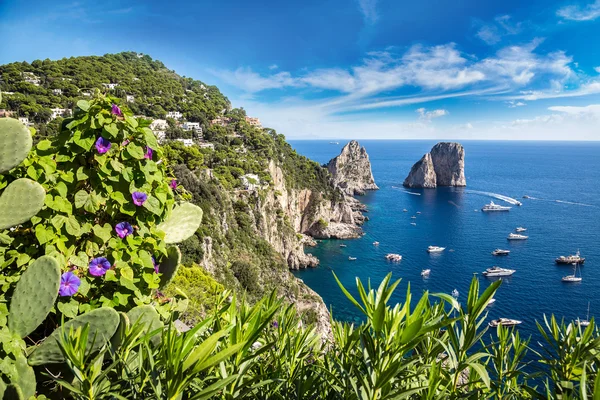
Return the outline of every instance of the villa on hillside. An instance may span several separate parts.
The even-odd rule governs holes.
[[[197,133],[202,133],[202,129],[199,122],[184,122],[181,126],[181,128],[187,131],[193,131]]]
[[[177,111],[169,111],[166,116],[168,118],[176,119],[180,119],[184,116],[183,115],[181,112]]]
[[[260,122],[259,118],[250,117],[246,116],[245,118],[246,122],[253,126],[261,128],[262,126],[261,122]]]
[[[63,94],[62,89],[54,89],[52,90],[53,94],[57,95],[61,95]]]
[[[177,141],[183,143],[185,147],[191,147],[194,143],[192,139],[184,139],[180,138],[178,139],[174,139]]]
[[[203,142],[205,141],[198,143],[198,145],[201,149],[205,149],[208,148],[214,150],[215,147],[213,143]]]
[[[158,131],[153,131],[159,142],[161,143],[163,142],[166,136],[166,132],[164,131],[156,130]]]
[[[51,108],[52,114],[50,118],[52,120],[56,119],[58,117],[64,117],[69,115],[70,114],[70,110],[69,109],[57,108]]]
[[[157,130],[165,131],[168,127],[167,121],[163,119],[154,119],[150,125],[150,129],[154,131]]]
[[[7,117],[5,118],[11,117],[13,113],[12,112],[5,109],[0,109],[0,118],[2,118]]]
[[[82,90],[81,95],[82,95],[86,97],[91,97],[92,95],[92,93],[91,92],[83,91]]]
[[[222,117],[220,116],[210,121],[212,126],[213,125],[227,126],[231,120],[231,118],[227,117]]]
[[[115,89],[118,85],[118,83],[109,83],[107,84],[105,83],[101,84],[106,88],[110,90],[111,90]]]
[[[246,190],[255,190],[260,187],[260,178],[255,174],[247,174],[240,177],[242,184]]]
[[[22,72],[21,76],[22,75],[25,81],[26,82],[32,84],[36,86],[39,86],[41,82],[41,79],[37,76],[34,74],[30,72]]]
[[[131,95],[126,95],[126,101],[132,103],[135,101],[135,96]]]
[[[19,117],[18,120],[22,123],[27,126],[29,126],[30,122],[29,124],[29,119],[26,117]]]

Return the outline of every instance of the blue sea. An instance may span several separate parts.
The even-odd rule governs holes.
[[[306,248],[322,261],[318,268],[299,271],[295,274],[324,298],[337,320],[360,321],[360,315],[339,289],[332,275],[333,270],[345,286],[355,294],[355,276],[376,286],[390,271],[395,279],[403,279],[391,302],[403,302],[408,284],[414,297],[418,297],[425,291],[451,293],[455,288],[459,293],[458,301],[465,301],[471,279],[476,273],[483,290],[491,282],[479,273],[495,265],[517,270],[513,276],[504,280],[496,295],[497,302],[489,307],[489,319],[503,317],[522,320],[521,333],[538,337],[535,321],[543,322],[544,313],[568,319],[585,318],[589,302],[591,316],[600,315],[600,143],[464,141],[467,188],[405,189],[401,185],[412,165],[431,149],[436,141],[360,141],[369,154],[375,179],[380,189],[359,198],[368,208],[369,221],[364,224],[365,237],[354,240],[322,240],[316,248]],[[345,142],[335,145],[325,141],[291,141],[292,146],[301,154],[324,164],[338,154]],[[560,278],[573,273],[572,267],[555,265],[556,256],[574,254],[578,249],[587,261],[577,272],[584,278],[581,283],[563,283]],[[491,201],[508,206],[512,206],[494,196],[507,196],[521,201],[523,205],[502,213],[482,213],[480,208]],[[520,226],[527,228],[528,240],[508,242],[507,235]],[[399,253],[404,257],[400,263],[389,263],[383,257],[388,253]],[[442,254],[430,254],[425,251],[430,244],[447,248]],[[496,248],[510,249],[508,257],[495,257],[490,254]],[[431,269],[431,276],[424,280],[420,275],[422,269]],[[348,256],[357,257],[357,261],[349,261]]]

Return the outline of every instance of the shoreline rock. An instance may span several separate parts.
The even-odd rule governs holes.
[[[340,154],[336,157],[330,160],[326,166],[332,177],[332,184],[346,194],[350,196],[357,195],[364,195],[367,190],[378,190],[379,188],[376,184],[373,175],[370,160],[365,148],[360,146],[357,141],[353,140],[344,146]]]
[[[411,188],[435,188],[438,186],[448,186],[461,187],[466,186],[466,180],[464,172],[464,163],[465,151],[461,144],[454,142],[439,142],[415,164],[404,181],[403,186]]]

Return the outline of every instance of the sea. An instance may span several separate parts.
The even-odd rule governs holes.
[[[494,265],[517,270],[512,277],[504,279],[495,297],[497,301],[488,308],[488,320],[503,317],[522,320],[519,331],[535,340],[540,338],[535,322],[553,314],[566,320],[588,317],[600,316],[600,143],[586,142],[462,141],[465,151],[466,188],[408,189],[401,186],[412,165],[431,149],[435,141],[389,141],[365,140],[360,142],[368,151],[375,180],[380,189],[358,197],[368,208],[368,220],[363,227],[365,236],[352,240],[319,240],[317,247],[305,249],[320,259],[319,267],[294,273],[322,297],[337,320],[362,321],[361,313],[346,298],[334,280],[333,271],[349,291],[357,296],[355,278],[376,287],[390,271],[393,278],[402,280],[390,302],[404,302],[408,285],[415,301],[426,291],[432,293],[458,291],[458,301],[465,303],[471,279],[476,276],[483,291],[492,281],[480,273]],[[337,144],[326,141],[289,141],[297,152],[323,164],[339,154],[346,140]],[[554,261],[557,256],[574,254],[579,250],[586,261],[575,273],[584,279],[581,283],[563,283],[560,278],[574,273],[573,266],[557,266]],[[518,227],[526,227],[529,240],[509,242],[506,237]],[[490,202],[512,207],[509,212],[483,213],[480,208]],[[403,257],[400,263],[389,263],[384,257],[389,253],[398,253]],[[496,257],[490,253],[497,248],[511,250],[510,256]],[[429,254],[426,250],[431,245],[446,247],[442,254]],[[423,269],[431,269],[429,278],[420,277]],[[510,204],[521,201],[523,206]]]

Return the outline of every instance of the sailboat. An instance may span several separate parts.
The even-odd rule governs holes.
[[[590,302],[588,302],[588,306],[586,319],[585,320],[577,319],[577,324],[580,326],[585,328],[586,327],[590,325],[589,316]]]
[[[574,270],[573,275],[569,275],[565,276],[562,278],[562,282],[573,283],[577,283],[582,281],[582,277],[580,275],[579,277],[576,275],[577,271],[577,263],[573,263],[574,267]]]

